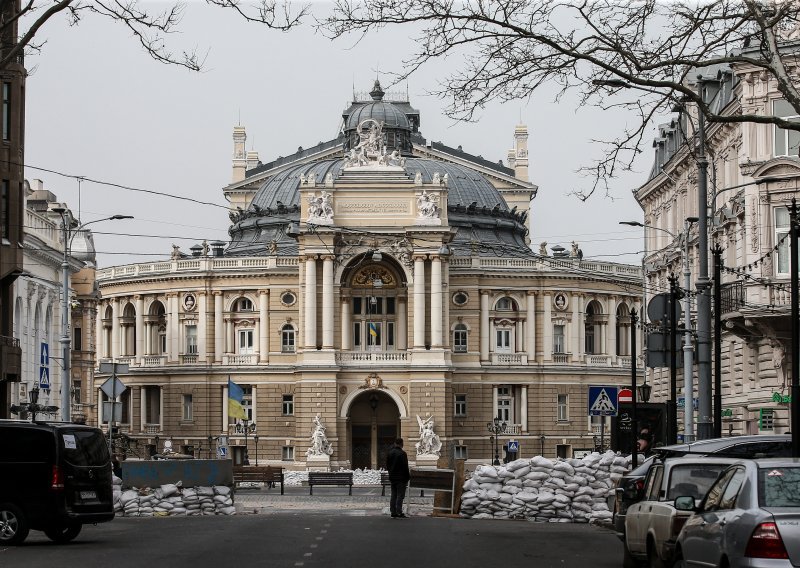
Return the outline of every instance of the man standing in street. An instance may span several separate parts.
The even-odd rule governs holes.
[[[410,478],[407,454],[403,449],[403,438],[397,438],[394,445],[387,455],[387,462],[386,466],[389,476],[391,485],[390,510],[392,518],[407,518],[403,511],[403,502],[405,497],[406,487]]]

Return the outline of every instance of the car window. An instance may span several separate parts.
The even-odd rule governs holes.
[[[735,472],[734,468],[724,472],[720,478],[713,484],[709,490],[701,507],[702,511],[712,511],[717,510],[725,488]]]
[[[684,465],[676,465],[671,468],[667,499],[672,500],[681,496],[691,496],[696,499],[702,499],[712,485],[717,479],[721,471],[727,467],[725,464],[688,464]]]
[[[724,491],[719,502],[719,509],[731,509],[735,508],[735,503],[745,479],[745,470],[742,468],[736,468],[734,473]]]
[[[800,467],[780,467],[759,469],[759,504],[763,507],[800,507]]]
[[[74,466],[97,466],[109,463],[110,459],[105,437],[99,430],[60,430],[59,434],[61,447],[63,451],[64,460]]]
[[[54,461],[55,448],[54,439],[52,431],[34,428],[15,427],[0,429],[0,463],[45,463]]]
[[[791,445],[789,441],[772,441],[770,442],[760,441],[736,444],[719,452],[734,457],[750,458],[769,457],[787,457],[791,456]]]
[[[653,465],[654,457],[649,457],[636,468],[629,472],[626,476],[629,477],[645,477],[652,465]]]
[[[663,465],[656,465],[651,468],[646,481],[644,493],[644,500],[650,501],[653,500],[658,500],[663,474]]]

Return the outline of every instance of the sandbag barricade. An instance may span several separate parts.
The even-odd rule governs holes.
[[[192,515],[235,515],[235,510],[231,488],[226,486],[198,487],[183,488],[180,483],[163,485],[157,488],[133,488],[122,491],[122,480],[114,475],[113,480],[113,486],[115,513],[120,516],[137,517]]]

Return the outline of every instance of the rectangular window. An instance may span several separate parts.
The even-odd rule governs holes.
[[[282,397],[282,414],[287,416],[294,415],[294,400],[292,394],[284,394]]]
[[[800,132],[791,130],[782,129],[775,126],[774,131],[774,156],[797,156],[800,145]],[[793,122],[800,120],[796,110],[785,100],[781,99],[773,101],[773,115],[784,118]]]
[[[467,446],[459,445],[454,446],[454,459],[461,459],[465,460],[468,459]]]
[[[553,352],[561,354],[565,352],[564,331],[565,325],[553,325]]]
[[[790,243],[788,238],[790,226],[790,216],[787,207],[779,207],[774,209],[775,227],[775,244],[778,248],[776,261],[775,263],[776,275],[790,275]]]
[[[557,397],[557,422],[565,422],[569,420],[568,409],[568,394],[558,394]]]
[[[187,325],[185,329],[186,331],[186,354],[198,354],[197,333],[197,325]]]
[[[239,355],[248,355],[253,354],[254,350],[254,335],[253,330],[247,329],[249,330],[239,330]]]
[[[387,326],[386,349],[389,350],[393,350],[395,345],[395,322],[387,322]]]
[[[386,298],[386,314],[389,315],[395,315],[396,311],[396,299],[394,298]]]
[[[511,347],[511,329],[496,329],[496,349],[498,352],[503,351],[509,351]]]
[[[367,306],[368,314],[383,315],[383,297],[372,296],[368,298],[368,302]]]
[[[167,353],[167,349],[166,332],[163,330],[159,330],[159,347],[160,351],[159,353],[163,355]]]
[[[513,423],[513,400],[511,387],[507,386],[497,387],[497,403],[496,416],[500,418],[500,420],[509,423]]]
[[[455,394],[455,400],[454,415],[457,417],[465,417],[467,413],[467,394]]]
[[[282,461],[294,461],[295,457],[295,448],[292,446],[282,446]]]
[[[8,180],[2,180],[0,200],[0,237],[6,239],[10,239],[10,188]]]
[[[761,409],[759,416],[759,430],[768,430],[770,431],[774,429],[774,409]]]
[[[82,328],[76,327],[73,331],[73,349],[77,351],[82,351]]]
[[[361,330],[362,322],[355,322],[353,325],[353,341],[354,349],[360,350],[362,345],[361,334]]]
[[[2,88],[3,90],[2,94],[3,98],[2,121],[2,132],[3,140],[7,141],[10,140],[11,105],[10,96],[12,84],[4,81]]]
[[[253,390],[252,386],[246,385],[248,386],[242,386],[243,393],[242,406],[246,414],[248,421],[252,421],[253,417]]]
[[[183,394],[182,409],[182,421],[193,421],[193,394]]]
[[[282,346],[281,348],[283,353],[295,352],[295,331],[292,327],[287,324],[283,327],[281,336],[282,338]]]
[[[353,297],[352,300],[352,309],[353,307],[352,313],[355,315],[361,315],[362,313],[362,298],[360,297]]]

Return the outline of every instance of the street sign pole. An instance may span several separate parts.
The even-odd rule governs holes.
[[[122,396],[127,389],[123,382],[117,378],[117,373],[127,374],[129,371],[129,365],[115,362],[109,363],[101,363],[99,370],[102,373],[109,373],[110,377],[101,385],[101,389],[110,401],[109,405],[110,411],[106,420],[108,429],[108,437],[109,453],[113,453],[113,423],[115,418],[117,407],[122,402],[117,402],[117,397]]]

